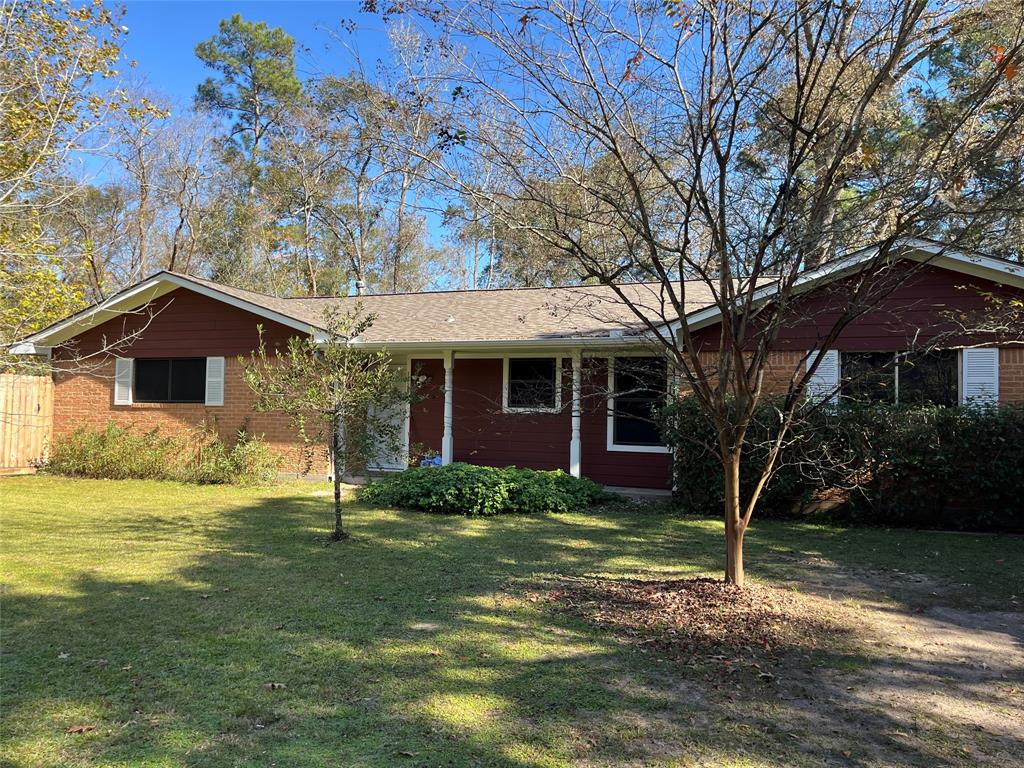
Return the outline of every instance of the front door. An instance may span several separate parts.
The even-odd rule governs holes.
[[[397,441],[380,438],[374,441],[375,449],[369,463],[369,469],[375,471],[400,471],[406,469],[408,464],[408,429],[409,403],[401,403],[382,412],[375,410],[371,422],[382,421],[392,424],[397,433]],[[408,363],[393,363],[393,367],[404,373],[408,376]]]

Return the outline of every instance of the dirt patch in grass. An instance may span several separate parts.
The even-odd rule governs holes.
[[[809,649],[837,643],[848,631],[841,608],[825,599],[771,586],[752,584],[742,589],[715,579],[705,578],[657,581],[592,578],[565,580],[542,595],[563,609],[639,643],[653,645],[675,656],[702,659],[772,659],[796,649]]]
[[[932,584],[922,592],[914,583],[835,568],[804,585],[814,591],[753,583],[741,591],[713,579],[655,581],[597,578],[561,579],[535,592],[532,599],[543,600],[657,656],[674,661],[659,685],[685,684],[685,690],[665,692],[678,701],[700,700],[695,712],[662,724],[655,717],[636,725],[650,736],[646,748],[661,754],[689,727],[743,735],[742,744],[754,752],[782,747],[798,750],[792,761],[841,766],[1024,766],[1024,615],[1018,612],[973,612],[948,608]],[[704,757],[692,756],[694,765],[720,765],[721,752]]]

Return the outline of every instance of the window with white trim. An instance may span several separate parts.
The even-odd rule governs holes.
[[[504,410],[514,412],[535,412],[556,411],[560,404],[559,381],[559,357],[507,357],[505,363]]]
[[[135,403],[204,403],[206,398],[207,366],[207,357],[197,358],[135,358],[133,368],[132,398]]]
[[[656,410],[665,404],[668,387],[668,371],[666,358],[660,357],[616,357],[612,362],[610,403],[609,448],[622,450],[665,449],[664,443],[656,421]]]
[[[841,398],[847,401],[904,404],[912,405],[929,404],[952,406],[958,404],[958,350],[935,350],[926,352],[910,353],[876,352],[842,352],[840,356],[841,380]]]

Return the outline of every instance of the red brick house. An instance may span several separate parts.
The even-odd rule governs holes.
[[[407,448],[403,455],[380,459],[379,469],[403,469],[410,449],[437,451],[444,460],[565,470],[614,487],[667,488],[670,482],[670,453],[644,415],[668,388],[666,365],[633,313],[606,287],[511,289],[314,298],[277,298],[179,274],[162,271],[92,307],[38,333],[16,347],[15,352],[52,355],[57,367],[73,359],[74,365],[55,375],[54,433],[60,435],[83,425],[101,427],[110,421],[166,430],[208,422],[229,436],[242,426],[265,437],[286,459],[286,468],[298,469],[300,444],[282,414],[254,413],[238,359],[257,347],[259,324],[269,345],[283,345],[292,334],[318,335],[325,307],[360,304],[378,320],[355,344],[388,351],[393,360],[426,383],[422,397],[400,414]],[[994,343],[991,336],[953,334],[948,312],[984,311],[991,296],[1024,297],[1024,265],[916,241],[900,256],[908,275],[883,303],[847,327],[823,362],[813,385],[825,391],[839,387],[846,371],[860,372],[843,395],[899,399],[923,398],[951,403],[1024,401],[1024,346]],[[843,300],[842,282],[863,256],[855,256],[805,276],[806,321],[796,317],[778,339],[769,374],[783,382],[817,345],[837,302]],[[685,323],[715,345],[717,315],[706,283],[687,281]],[[650,317],[672,329],[681,321],[670,317],[660,283],[623,286]],[[910,366],[893,363],[894,356],[941,336],[945,348]],[[326,453],[322,453],[315,471],[327,472]],[[772,285],[763,287],[764,301],[771,301]]]

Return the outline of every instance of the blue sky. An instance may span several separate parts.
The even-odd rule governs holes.
[[[195,57],[194,50],[197,43],[215,34],[220,20],[237,12],[250,21],[265,21],[272,26],[283,27],[297,42],[297,68],[303,78],[325,69],[340,72],[350,70],[352,61],[336,42],[327,50],[331,38],[324,28],[336,28],[342,18],[357,21],[357,31],[349,38],[350,44],[358,48],[366,65],[387,54],[383,21],[378,17],[358,13],[358,2],[248,1],[235,2],[192,0],[130,0],[124,3],[127,13],[123,22],[129,29],[123,48],[123,55],[138,62],[132,77],[143,78],[152,89],[168,94],[175,102],[183,103],[191,99],[198,84],[211,74]]]
[[[215,73],[203,66],[194,54],[195,44],[216,34],[220,20],[238,12],[248,21],[264,21],[273,26],[282,28],[296,40],[296,66],[302,80],[324,71],[344,73],[354,68],[353,49],[357,50],[365,69],[372,70],[380,62],[387,66],[388,49],[384,22],[378,15],[359,14],[359,2],[343,0],[335,2],[294,0],[290,1],[129,0],[123,3],[127,11],[122,23],[130,29],[121,47],[125,58],[137,62],[134,70],[122,69],[133,80],[138,80],[154,91],[169,96],[174,105],[187,105],[194,96],[198,84]],[[428,230],[434,245],[440,245],[442,238],[441,216],[434,211],[426,211]],[[353,33],[340,31],[342,19],[357,22]],[[102,178],[103,166],[86,162],[90,172]]]

